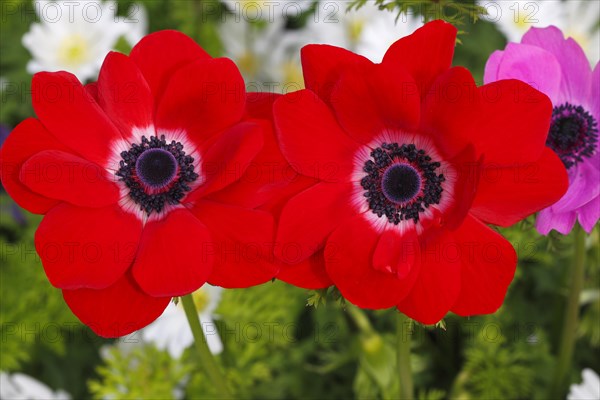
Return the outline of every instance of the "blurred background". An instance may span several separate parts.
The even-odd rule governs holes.
[[[303,88],[299,49],[307,43],[326,43],[344,47],[379,62],[390,43],[414,31],[427,20],[442,18],[456,24],[460,32],[453,64],[469,68],[481,84],[485,62],[494,50],[503,49],[508,41],[518,41],[529,27],[555,25],[581,44],[593,65],[599,60],[599,1],[428,1],[380,0],[376,1],[190,1],[184,0],[41,2],[6,0],[0,2],[0,143],[21,120],[32,116],[30,81],[34,72],[68,70],[85,82],[94,81],[106,52],[116,50],[126,53],[147,33],[174,28],[192,37],[212,55],[233,58],[246,79],[248,90],[286,93]],[[41,218],[18,208],[2,190],[0,200],[0,399],[99,398],[192,398],[216,396],[212,384],[194,362],[183,311],[174,305],[152,326],[115,341],[99,338],[75,318],[63,301],[61,291],[50,286],[34,249],[33,236]],[[362,311],[346,304],[331,291],[306,291],[277,281],[249,289],[229,290],[205,288],[195,294],[203,322],[214,322],[217,327],[206,335],[211,346],[237,397],[262,399],[301,398],[394,398],[398,392],[394,351],[396,323],[394,310]],[[495,315],[465,319],[450,314],[437,326],[414,325],[405,329],[412,342],[414,380],[419,399],[546,399],[561,333],[573,238],[552,233],[545,238],[536,233],[531,218],[501,232],[514,244],[519,256],[518,269],[503,306]],[[586,242],[587,253],[585,284],[580,300],[581,321],[569,380],[574,384],[582,382],[582,371],[591,380],[600,369],[600,280],[599,231],[597,226]]]

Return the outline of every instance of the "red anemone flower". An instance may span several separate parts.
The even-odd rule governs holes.
[[[239,180],[217,194],[219,200],[244,207],[255,208],[266,211],[274,216],[276,223],[284,206],[291,197],[317,183],[316,179],[299,174],[295,171],[282,154],[279,147],[273,122],[273,104],[281,95],[273,93],[249,93],[246,110],[248,118],[254,118],[262,124],[265,133],[264,137],[265,141],[263,151],[256,157],[251,166]],[[284,244],[280,249],[272,248],[280,244],[271,241],[269,251],[271,258],[267,258],[277,270],[277,279],[307,289],[318,289],[330,286],[332,282],[326,272],[324,263],[323,250],[316,251],[310,258],[302,258],[301,251],[295,243]],[[282,260],[272,257],[274,249],[282,256]]]
[[[516,268],[516,255],[510,243],[485,224],[508,226],[558,200],[567,189],[567,175],[559,159],[544,146],[553,107],[546,96],[518,80],[501,81],[478,88],[466,68],[451,67],[457,29],[445,22],[434,21],[392,45],[380,65],[340,48],[324,45],[308,45],[301,50],[306,90],[285,95],[274,103],[274,119],[282,152],[291,165],[301,174],[317,179],[318,183],[292,197],[283,209],[278,224],[276,255],[284,261],[286,255],[277,250],[292,242],[303,250],[297,261],[308,259],[324,249],[326,272],[347,300],[363,308],[380,309],[394,306],[412,318],[426,324],[436,323],[450,310],[462,316],[494,312],[501,305]]]
[[[240,178],[263,147],[263,122],[246,113],[246,96],[243,79],[231,60],[212,58],[188,37],[175,31],[164,31],[146,36],[132,51],[130,57],[112,52],[106,57],[97,82],[84,87],[72,74],[64,72],[35,74],[32,85],[33,105],[38,118],[25,120],[12,132],[1,149],[1,177],[5,189],[22,207],[45,216],[36,233],[35,243],[50,283],[63,290],[65,300],[75,314],[101,336],[121,336],[147,325],[160,315],[172,297],[191,293],[207,282],[227,287],[243,287],[262,283],[276,276],[277,267],[260,256],[244,257],[244,246],[256,247],[271,242],[275,231],[270,213],[225,203],[220,193]]]

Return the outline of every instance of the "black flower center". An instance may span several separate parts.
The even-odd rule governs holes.
[[[143,136],[140,144],[132,144],[130,150],[121,152],[122,159],[119,164],[119,168],[115,174],[126,186],[129,190],[129,197],[144,211],[149,215],[155,212],[159,213],[164,210],[165,204],[175,205],[179,203],[186,193],[191,190],[190,184],[200,176],[194,170],[193,157],[187,155],[182,144],[176,141],[167,142],[164,135],[159,138],[153,136],[149,139]]]
[[[150,187],[159,189],[164,187],[170,183],[174,177],[177,171],[177,161],[171,152],[160,148],[156,148],[152,149],[149,149],[142,153],[137,159],[135,168],[137,175],[142,182]]]
[[[405,164],[396,164],[389,167],[384,173],[382,179],[382,191],[385,197],[389,200],[396,203],[403,203],[411,200],[417,195],[421,188],[421,179],[417,171],[411,165]]]
[[[412,220],[416,224],[419,220],[419,215],[432,204],[439,204],[443,191],[442,184],[445,180],[444,175],[436,173],[441,164],[433,160],[423,149],[419,149],[413,144],[383,143],[381,147],[371,150],[371,159],[366,161],[363,169],[367,174],[361,181],[361,185],[365,190],[364,196],[368,199],[370,210],[379,217],[385,216],[389,222],[397,225],[403,220]]]
[[[582,161],[585,157],[590,157],[594,152],[598,138],[598,129],[597,122],[582,106],[574,106],[568,103],[553,108],[552,120],[547,140],[546,145],[556,152],[567,168],[571,167]]]

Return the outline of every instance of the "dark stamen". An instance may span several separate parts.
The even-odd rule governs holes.
[[[132,144],[130,150],[121,152],[121,159],[118,170],[115,174],[130,190],[129,195],[131,199],[140,205],[140,209],[144,211],[149,215],[153,212],[160,212],[164,209],[165,203],[173,205],[178,204],[185,194],[192,189],[189,184],[195,181],[199,176],[194,170],[193,157],[186,155],[182,143],[174,141],[167,143],[164,135],[159,138],[153,136],[148,140],[144,135],[140,144]]]
[[[432,204],[439,204],[443,190],[441,185],[445,180],[444,175],[436,172],[441,164],[432,160],[422,149],[417,149],[414,144],[383,143],[380,147],[371,151],[371,159],[366,162],[363,169],[367,174],[360,182],[365,191],[364,195],[368,200],[371,211],[379,217],[386,216],[389,222],[397,225],[403,220],[412,220],[416,224],[419,220],[419,215]]]
[[[136,172],[141,181],[147,185],[154,188],[162,188],[172,181],[177,171],[177,162],[171,152],[158,148],[153,149],[148,149],[139,156],[136,162]]]
[[[382,190],[387,199],[396,203],[403,203],[412,200],[417,194],[421,187],[421,179],[417,171],[411,166],[407,164],[397,164],[389,167],[382,176]]]
[[[552,121],[546,144],[549,147],[556,152],[563,162],[568,169],[594,153],[598,139],[598,130],[597,121],[584,109],[580,106],[574,106],[568,103],[553,108]]]

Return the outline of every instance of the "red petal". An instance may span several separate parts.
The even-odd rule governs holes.
[[[279,201],[290,193],[298,193],[290,190],[290,185],[300,177],[289,165],[281,153],[275,134],[272,117],[272,103],[281,96],[273,93],[247,93],[246,116],[250,122],[260,125],[263,133],[264,143],[263,147],[253,160],[239,180],[210,197],[216,201],[234,204],[248,208],[255,208],[263,205],[268,202]]]
[[[264,137],[264,145],[242,177],[233,184],[211,196],[215,201],[230,203],[244,207],[253,208],[260,207],[271,212],[276,208],[280,211],[282,203],[294,195],[316,183],[314,179],[299,175],[289,164],[280,150],[273,124],[273,102],[282,96],[269,93],[247,93],[247,116],[252,118],[250,121],[261,125]]]
[[[502,165],[533,161],[538,159],[544,146],[548,132],[552,105],[545,95],[522,82],[515,80],[503,80],[477,88],[469,71],[460,67],[455,67],[442,74],[435,82],[423,105],[423,116],[421,122],[421,130],[427,132],[435,141],[439,150],[448,158],[452,158],[470,144],[474,146],[478,154],[483,154],[487,163]]]
[[[344,223],[330,235],[325,250],[325,262],[329,276],[345,298],[352,303],[362,308],[377,309],[387,308],[395,306],[407,295],[413,284],[419,269],[417,263],[410,268],[410,272],[406,278],[400,279],[397,274],[379,271],[373,267],[373,254],[378,244],[380,235],[374,230],[364,216],[358,215]]]
[[[41,258],[46,274],[52,285],[65,289],[91,288],[100,289],[110,286],[128,269],[133,261],[141,233],[141,222],[131,214],[124,212],[117,206],[101,208],[82,208],[63,203],[49,211],[39,226],[35,236],[36,249]]]
[[[475,136],[470,138],[477,150],[485,155],[485,163],[508,166],[515,163],[536,162],[544,149],[549,129],[552,110],[552,105],[547,96],[523,82],[516,80],[501,80],[479,88],[481,103],[479,110],[478,129]]]
[[[105,169],[72,154],[57,150],[46,150],[36,154],[24,163],[20,172],[20,180],[33,191],[48,197],[68,202],[83,207],[102,207],[117,203],[120,197],[119,189],[115,183],[111,181]]]
[[[366,58],[339,47],[324,45],[311,44],[301,48],[301,57],[304,79],[306,88],[311,90],[327,103],[332,91],[342,72],[349,67],[354,66],[360,66],[365,67],[373,64]]]
[[[397,229],[388,229],[382,233],[377,244],[373,257],[373,266],[376,270],[389,273],[394,274],[400,279],[404,279],[408,276],[415,265],[420,265],[420,249],[419,240],[415,230],[411,229],[402,234]],[[414,272],[412,277],[417,278]]]
[[[544,148],[541,158],[537,161],[524,164],[518,164],[508,167],[501,167],[493,165],[484,166],[477,193],[470,211],[476,217],[487,223],[503,226],[509,226],[530,215],[535,212],[552,205],[562,197],[568,188],[568,176],[563,164],[555,153],[548,148]]]
[[[234,126],[220,136],[216,137],[214,142],[203,155],[201,162],[201,171],[204,181],[198,189],[182,200],[184,203],[191,202],[210,193],[216,192],[241,178],[263,146],[263,133],[259,124],[244,122]]]
[[[153,296],[180,296],[188,294],[198,289],[205,283],[213,268],[213,256],[210,252],[212,245],[212,239],[208,228],[199,221],[186,209],[179,208],[170,212],[161,219],[148,221],[144,227],[137,255],[132,269],[134,278],[145,292]]]
[[[478,122],[480,102],[480,94],[471,74],[467,69],[460,67],[454,67],[442,73],[435,82],[423,102],[420,130],[428,134],[434,141],[438,150],[443,154],[445,159],[452,159],[474,141],[478,140],[478,136],[483,136]],[[502,113],[501,109],[496,112]]]
[[[105,59],[100,72],[98,82],[99,104],[117,127],[125,139],[132,137],[132,127],[144,128],[153,125],[153,111],[154,103],[151,91],[141,72],[133,61],[128,57],[120,53],[110,52]]]
[[[452,311],[462,316],[467,316],[493,313],[502,305],[507,289],[513,278],[516,269],[517,257],[515,251],[510,243],[500,235],[472,217],[467,217],[464,223],[454,234],[455,239],[461,248],[461,291],[457,300],[452,307]]]
[[[352,204],[354,183],[335,184],[331,183],[319,183],[293,197],[284,207],[279,220],[275,251],[276,257],[288,264],[296,264],[307,259],[316,252],[324,247],[327,238],[339,225],[359,212]]]
[[[453,230],[460,226],[471,208],[477,192],[483,171],[483,155],[478,159],[475,158],[475,150],[472,145],[469,145],[449,162],[455,170],[455,177],[456,181],[452,195],[451,203],[448,209],[444,212],[443,219],[444,227],[448,229]]]
[[[243,78],[234,63],[230,59],[220,58],[219,59],[199,60],[181,68],[174,73],[160,101],[156,115],[157,128],[176,130],[185,130],[191,139],[200,145],[215,134],[239,121],[244,112],[245,100],[245,88]]]
[[[260,152],[257,157],[248,167],[239,180],[219,191],[208,195],[206,199],[224,203],[233,204],[247,208],[259,208],[270,209],[272,204],[278,203],[287,198],[294,195],[315,183],[315,180],[299,175],[284,161],[265,161]]]
[[[105,289],[97,290],[89,289],[63,290],[63,297],[72,311],[82,322],[88,326],[98,335],[104,337],[117,337],[126,335],[144,327],[160,316],[169,303],[171,297],[151,297],[141,291],[128,272],[113,285]]]
[[[401,68],[393,67],[384,63],[361,68],[348,68],[341,77],[331,95],[330,102],[341,125],[354,139],[363,144],[368,144],[386,128],[411,130],[417,126],[419,121],[420,105],[419,95],[414,81],[410,75]]]
[[[154,98],[159,98],[168,81],[176,70],[187,64],[199,59],[210,59],[211,57],[189,37],[179,32],[171,30],[166,30],[153,33],[146,36],[132,49],[130,56],[142,72],[152,91]]]
[[[410,293],[398,306],[399,310],[411,318],[425,324],[435,324],[444,317],[451,307],[455,303],[461,289],[460,273],[461,263],[461,256],[458,244],[449,231],[442,231],[438,237],[426,239],[421,248],[421,267],[419,275]]]
[[[246,94],[246,116],[249,118],[263,119],[272,121],[273,117],[273,103],[283,95],[269,92],[251,92]]]
[[[64,150],[66,147],[56,140],[44,127],[39,120],[32,118],[28,118],[19,124],[9,135],[0,149],[0,174],[2,185],[9,195],[23,208],[31,212],[39,214],[44,214],[59,202],[54,199],[49,199],[33,192],[22,183],[20,179],[20,171],[23,163],[34,154],[40,151],[51,149]]]
[[[452,25],[441,20],[437,20],[426,24],[412,34],[397,41],[389,48],[384,57],[383,63],[404,67],[414,78],[420,89],[421,97],[424,98],[430,87],[439,74],[450,68],[454,52],[457,29]]]
[[[353,160],[359,145],[347,136],[341,129],[331,111],[325,103],[309,90],[302,90],[284,96],[275,102],[274,107],[275,124],[282,153],[294,169],[299,173],[329,182],[348,182],[354,169]]]
[[[98,102],[98,86],[97,82],[92,82],[85,85],[84,86],[85,89],[96,102]]]
[[[300,182],[304,180],[287,162],[279,150],[270,122],[253,120],[254,123],[259,123],[263,129],[265,143],[263,148],[252,161],[239,180],[211,195],[210,198],[218,202],[223,202],[237,205],[248,208],[254,208],[266,205],[268,203],[279,202],[283,198],[298,193],[299,189],[307,187]]]
[[[320,250],[307,259],[299,263],[294,265],[282,263],[280,271],[277,277],[280,280],[298,287],[312,290],[325,288],[331,286],[333,283],[326,271],[324,255],[324,251]]]
[[[275,277],[279,268],[274,262],[272,251],[272,246],[274,234],[274,224],[272,215],[263,211],[253,210],[206,201],[201,201],[196,204],[192,210],[193,214],[210,229],[212,240],[212,247],[207,251],[215,257],[215,264],[212,272],[208,279],[211,284],[228,288],[241,288],[261,284]]]
[[[88,92],[84,88],[74,75],[66,72],[42,72],[35,75],[32,82],[32,99],[34,110],[45,127],[61,142],[85,158],[105,168],[112,151],[111,144],[122,137],[118,130]]]
[[[305,190],[319,183],[319,181],[313,178],[306,177],[298,174],[295,178],[290,180],[289,183],[285,183],[278,187],[271,188],[272,192],[267,189],[265,196],[269,200],[261,206],[259,208],[270,212],[275,216],[279,216],[284,207],[291,198]]]

